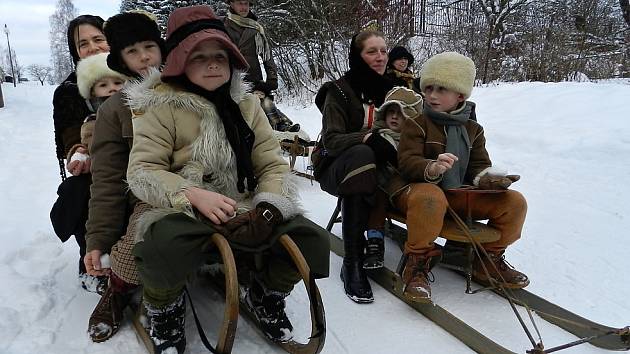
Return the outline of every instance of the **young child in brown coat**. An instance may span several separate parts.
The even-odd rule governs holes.
[[[411,301],[430,302],[431,292],[428,275],[432,258],[439,257],[440,251],[433,243],[442,229],[444,217],[449,206],[461,215],[466,212],[467,197],[447,191],[465,185],[473,185],[483,189],[507,189],[519,176],[507,176],[493,167],[485,146],[484,129],[472,117],[474,103],[467,101],[472,91],[476,72],[475,65],[471,59],[454,52],[446,52],[431,57],[422,68],[420,85],[425,97],[422,115],[405,121],[398,152],[399,169],[404,182],[393,180],[393,190],[399,190],[394,200],[397,208],[406,215],[408,236],[404,251],[407,258],[402,275],[405,286],[404,293]],[[530,284],[527,276],[513,268],[505,260],[505,249],[520,238],[527,208],[525,199],[518,191],[509,190],[500,193],[474,194],[470,204],[473,220],[489,220],[488,224],[500,231],[500,240],[482,245],[490,256],[490,260],[475,260],[473,267],[473,279],[486,285],[490,281],[483,270],[485,264],[492,278],[506,287],[521,288]]]

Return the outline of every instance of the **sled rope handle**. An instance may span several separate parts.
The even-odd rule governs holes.
[[[529,329],[518,310],[517,310],[513,300],[513,293],[507,291],[505,287],[499,283],[499,284],[491,277],[487,268],[484,262],[480,262],[485,274],[490,281],[491,285],[496,288],[497,284],[500,290],[504,292],[507,296],[508,301],[512,309],[520,324],[534,348],[544,348],[542,337],[532,315],[532,310],[525,304],[525,308],[529,316],[531,322],[537,334],[539,342],[537,344]],[[474,238],[465,222],[459,216],[449,204],[448,209],[449,213],[453,218],[458,226],[468,238],[478,259],[482,259],[479,249],[481,249],[481,252],[486,259],[490,259],[490,258],[487,252],[481,245],[481,243]],[[490,264],[499,276],[503,282],[506,282],[494,263]]]

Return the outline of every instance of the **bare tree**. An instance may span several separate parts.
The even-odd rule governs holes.
[[[50,66],[46,66],[37,64],[32,64],[27,67],[27,69],[32,76],[36,78],[40,82],[43,87],[44,83],[44,82],[49,76],[52,72],[52,68]]]

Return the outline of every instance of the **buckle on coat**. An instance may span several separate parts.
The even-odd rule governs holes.
[[[274,216],[272,212],[268,209],[266,209],[262,212],[262,216],[267,220],[267,222],[271,223],[271,220],[272,222]]]

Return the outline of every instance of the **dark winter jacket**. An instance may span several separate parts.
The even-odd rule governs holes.
[[[398,149],[398,168],[401,173],[400,177],[395,174],[388,189],[389,196],[394,196],[404,189],[409,183],[419,182],[428,183],[440,183],[439,179],[435,181],[429,180],[427,175],[429,163],[436,160],[438,155],[445,152],[446,146],[446,127],[435,123],[424,115],[420,115],[414,119],[407,119],[403,122],[401,139]],[[474,178],[492,165],[489,155],[485,147],[485,139],[483,127],[471,118],[465,125],[471,145],[470,156],[465,178],[466,183],[472,185]]]
[[[392,68],[388,68],[384,76],[390,80],[394,86],[401,86],[406,87],[420,93],[419,82],[419,78],[416,78],[413,73],[408,68],[405,72],[401,72],[397,70]]]
[[[314,101],[322,114],[322,124],[321,137],[313,153],[312,158],[316,179],[329,163],[337,156],[349,148],[357,144],[361,144],[364,136],[368,133],[368,129],[364,127],[365,111],[364,106],[351,88],[347,80],[343,78],[325,83],[319,90]]]
[[[81,97],[78,90],[76,74],[72,72],[63,83],[58,86],[54,93],[53,100],[53,114],[55,135],[56,151],[56,155],[58,159],[64,159],[72,147],[81,142],[81,137],[80,132],[84,119],[91,113],[84,98]]]
[[[278,89],[278,79],[277,68],[273,58],[263,62],[263,66],[266,74],[266,80],[263,79],[263,75],[257,52],[255,39],[257,31],[253,29],[242,27],[225,17],[224,21],[226,29],[231,39],[237,46],[249,65],[249,69],[244,79],[253,84],[253,90],[258,90],[263,92],[269,96],[273,90]]]
[[[129,217],[138,199],[127,189],[125,180],[133,136],[133,130],[131,120],[131,111],[123,102],[122,92],[118,92],[105,101],[98,110],[95,131],[90,149],[92,174],[91,198],[89,202],[89,214],[86,238],[88,252],[97,249],[108,253],[111,248],[125,233]]]

